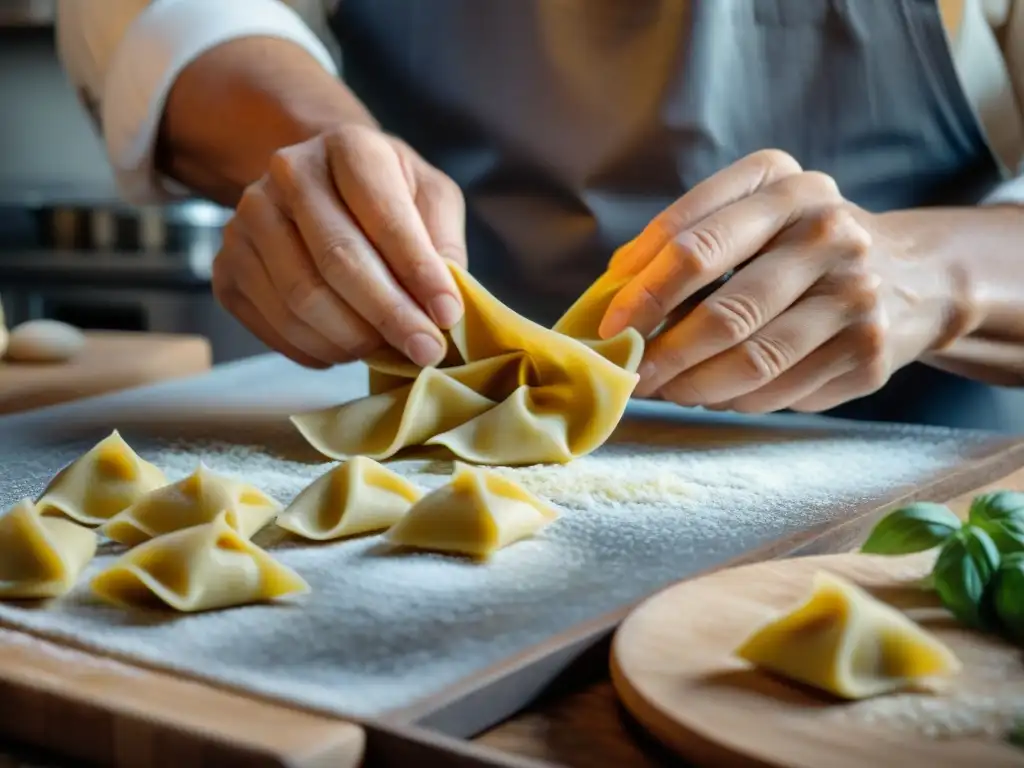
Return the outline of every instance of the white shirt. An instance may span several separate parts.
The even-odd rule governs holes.
[[[336,60],[312,27],[320,27],[336,0],[65,0],[58,0],[57,34],[60,57],[83,102],[100,126],[121,195],[137,204],[160,202],[186,195],[188,191],[162,177],[154,169],[153,150],[164,102],[178,74],[205,51],[230,40],[257,35],[286,39],[302,46],[333,74],[339,73]],[[1006,180],[983,202],[1024,204],[1024,0],[938,0],[958,77],[1001,166]]]

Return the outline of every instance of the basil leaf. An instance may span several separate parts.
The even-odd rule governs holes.
[[[987,596],[986,590],[1000,564],[1000,554],[993,541],[985,531],[971,526],[964,526],[945,542],[933,568],[935,588],[942,603],[959,621],[972,628],[985,629],[994,625],[986,600]]]
[[[1024,641],[1024,551],[1009,555],[1002,561],[993,581],[992,590],[994,610],[1001,628],[1008,637],[1018,642]]]
[[[891,512],[876,524],[861,548],[862,554],[899,555],[924,551],[940,545],[961,527],[961,520],[945,505],[926,502],[918,502]]]
[[[1012,491],[998,491],[976,497],[972,502],[969,513],[970,523],[986,531],[1002,553],[1020,552],[1024,550],[1024,493]]]

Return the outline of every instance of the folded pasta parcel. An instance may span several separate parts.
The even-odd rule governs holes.
[[[116,430],[59,472],[44,490],[37,502],[42,515],[63,515],[84,525],[98,526],[128,507],[143,496],[168,482],[163,472],[154,465],[141,459]]]
[[[736,651],[737,656],[763,669],[847,699],[861,699],[916,686],[928,679],[950,676],[961,670],[960,662],[949,648],[899,610],[875,598],[860,587],[834,574],[822,571],[815,574],[811,595],[792,610],[755,631]]]
[[[424,493],[405,478],[371,459],[364,457],[354,457],[322,475],[301,491],[275,521],[278,526],[306,539],[324,541],[359,535],[387,529],[397,522]]]
[[[24,499],[0,516],[0,599],[40,599],[57,597],[71,590],[83,569],[94,557],[97,547],[97,536],[94,531],[62,517],[42,516],[38,507],[29,499]]]
[[[249,539],[282,509],[280,504],[251,484],[213,472],[201,462],[192,473],[174,484],[166,485],[147,494],[104,524],[100,531],[114,541],[129,546],[134,546],[164,534],[212,521],[223,512],[227,523],[243,536]]]
[[[450,266],[464,299],[465,311],[462,321],[447,334],[447,356],[439,366],[420,369],[392,349],[368,359],[371,395],[345,404],[292,417],[293,422],[314,448],[334,459],[360,455],[383,460],[410,446],[441,445],[463,461],[485,465],[514,465],[567,462],[591,452],[604,443],[618,423],[638,380],[635,372],[643,353],[644,339],[631,327],[609,340],[597,339],[597,324],[622,281],[607,276],[596,282],[552,329],[543,328],[503,305],[460,267]]]
[[[126,608],[167,606],[181,612],[206,611],[269,601],[309,592],[309,585],[297,573],[242,536],[228,522],[223,512],[211,522],[172,532],[150,540],[127,552],[116,562],[94,578],[91,585],[94,593],[107,602]]]
[[[502,548],[533,535],[558,517],[557,509],[496,472],[457,463],[450,482],[421,499],[386,533],[386,539],[394,545],[481,558],[485,558]]]

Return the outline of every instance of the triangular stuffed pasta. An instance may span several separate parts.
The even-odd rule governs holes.
[[[176,531],[153,539],[127,552],[115,563],[94,577],[91,586],[93,592],[104,601],[126,608],[165,605],[182,612],[206,611],[268,601],[309,591],[309,586],[299,575],[238,533],[221,513],[212,522]]]
[[[117,515],[102,526],[101,533],[116,542],[130,546],[135,546],[152,538],[188,527],[210,522],[223,512],[227,523],[245,538],[249,538],[268,523],[281,509],[280,504],[252,485],[211,471],[201,462],[194,472],[181,480],[151,492]]]
[[[93,558],[97,548],[97,536],[94,531],[61,517],[44,517],[30,499],[25,499],[0,516],[0,599],[39,599],[56,597],[64,594],[71,589],[80,573]]]
[[[761,668],[847,699],[861,699],[908,687],[924,679],[952,675],[960,669],[960,664],[951,650],[899,610],[877,599],[853,583],[829,572],[817,572],[814,577],[811,595],[789,612],[755,631],[736,651],[737,656]]]
[[[422,498],[387,532],[386,540],[393,545],[480,558],[486,558],[501,548],[532,535],[558,517],[558,511],[552,506],[525,490],[513,481],[494,472],[457,463],[452,477],[448,483]]]
[[[63,515],[84,525],[98,526],[132,504],[147,493],[166,484],[168,480],[160,469],[139,457],[116,430],[59,472],[43,491],[36,503],[43,515]]]
[[[384,530],[396,523],[423,494],[420,490],[406,479],[369,458],[354,457],[327,472],[301,491],[275,521],[278,526],[306,539],[324,541]]]

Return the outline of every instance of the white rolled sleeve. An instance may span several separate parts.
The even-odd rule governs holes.
[[[302,46],[329,71],[337,75],[337,67],[328,49],[296,12],[279,0],[61,0],[58,6],[58,47],[66,71],[99,122],[120,194],[129,202],[140,204],[157,203],[184,196],[187,190],[158,174],[154,166],[154,149],[166,98],[180,72],[205,52],[232,39],[257,36],[285,39]]]

